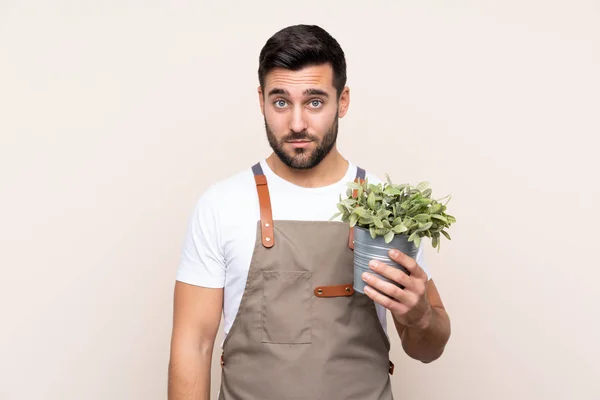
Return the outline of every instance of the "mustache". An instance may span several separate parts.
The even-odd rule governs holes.
[[[282,141],[299,140],[309,140],[316,141],[319,139],[313,135],[309,135],[307,131],[303,131],[301,132],[291,132],[281,139]]]

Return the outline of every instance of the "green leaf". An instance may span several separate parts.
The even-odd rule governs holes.
[[[432,222],[427,222],[429,223],[424,223],[426,224],[419,223],[419,228],[415,231],[418,232],[422,232],[426,231],[431,228],[432,224]]]
[[[423,222],[423,223],[431,221],[430,220],[431,216],[428,214],[418,214],[413,218],[419,222]]]
[[[357,202],[355,199],[346,199],[342,201],[342,205],[349,211],[347,212],[352,212],[358,203]]]
[[[338,212],[332,216],[329,220],[330,221],[331,221],[344,214],[342,212]]]
[[[438,203],[434,203],[428,210],[428,212],[431,214],[436,214],[440,212],[442,208],[442,205]]]
[[[350,227],[354,227],[358,221],[359,217],[358,215],[353,213],[350,217],[350,222],[349,220]]]
[[[448,222],[448,221],[444,216],[435,214],[432,214],[431,217],[432,218],[439,220],[447,224]]]
[[[428,188],[426,189],[422,192],[422,196],[427,198],[431,196],[432,192],[432,189]]]
[[[382,219],[387,218],[392,214],[392,211],[388,210],[384,208],[381,208],[376,214],[377,217]]]
[[[421,206],[417,204],[408,210],[407,209],[407,214],[411,215],[411,216],[418,212],[420,210]]]
[[[416,247],[418,248],[420,245],[421,241],[421,237],[417,236],[414,241]]]
[[[442,230],[441,233],[449,240],[451,240],[451,238],[449,234],[450,233],[445,232],[447,231]]]
[[[364,226],[368,225],[373,223],[374,219],[374,217],[373,216],[370,216],[366,217],[360,217],[358,221],[358,223]]]
[[[429,183],[425,181],[424,182],[420,182],[416,187],[416,188],[418,191],[422,191],[429,187]]]
[[[390,230],[384,235],[384,239],[385,243],[389,243],[393,240],[394,236],[394,232]]]
[[[400,184],[398,185],[394,185],[396,188],[402,192],[404,192],[407,187],[409,187],[409,185],[407,184]]]
[[[370,192],[376,194],[380,194],[382,193],[382,189],[381,184],[370,184],[367,186]]]
[[[392,185],[392,181],[389,175],[387,174],[389,173],[385,173],[387,183],[390,185]]]
[[[371,216],[371,213],[362,206],[359,206],[353,209],[353,213],[357,214],[359,217],[366,218]]]
[[[455,216],[454,218],[452,215],[446,215],[447,222],[451,224],[456,222]]]
[[[383,191],[384,194],[393,196],[397,196],[402,194],[402,191],[395,187],[391,186],[387,186]]]
[[[419,238],[418,232],[414,232],[409,236],[408,240],[409,242],[413,242],[418,236]]]
[[[442,200],[447,199],[451,196],[449,195],[448,195],[444,197],[436,200],[438,203],[442,203]]]
[[[390,230],[392,229],[392,225],[390,223],[387,219],[383,219],[382,222],[383,227],[386,229],[390,229]]]
[[[376,233],[375,228],[372,224],[369,228],[370,234],[373,240],[374,239],[376,238]]]
[[[438,245],[438,241],[439,242],[438,236],[433,236],[432,239],[432,245],[435,249]]]
[[[347,187],[351,189],[352,190],[358,190],[361,186],[356,182],[352,181],[347,183]]]
[[[375,232],[378,236],[382,236],[386,234],[388,231],[388,229],[382,228],[375,228]]]
[[[400,224],[395,225],[392,229],[394,233],[399,234],[406,232],[408,229],[404,224],[400,223]]]
[[[375,217],[374,218],[374,222],[373,220],[374,225],[378,228],[382,228],[384,227],[382,222],[379,218]]]
[[[370,209],[374,210],[376,207],[376,199],[375,194],[374,192],[370,192],[367,199],[367,205]]]

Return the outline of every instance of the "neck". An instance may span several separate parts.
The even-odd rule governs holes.
[[[307,170],[300,170],[291,168],[285,164],[273,153],[265,160],[272,171],[281,178],[301,187],[314,188],[330,185],[338,181],[343,178],[347,171],[349,163],[334,147],[326,157],[316,166]]]

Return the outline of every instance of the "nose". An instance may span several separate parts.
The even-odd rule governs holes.
[[[306,130],[307,129],[307,125],[304,117],[302,107],[297,107],[299,108],[294,109],[292,115],[290,123],[290,130],[293,132],[302,132]]]

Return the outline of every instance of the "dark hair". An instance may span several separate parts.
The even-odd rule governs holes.
[[[331,64],[333,71],[333,85],[336,89],[339,97],[346,83],[346,64],[344,52],[337,41],[327,32],[319,26],[313,25],[295,25],[284,28],[273,35],[265,44],[260,53],[258,74],[261,87],[264,87],[264,78],[270,70],[277,67],[293,70],[297,70],[312,65]]]

